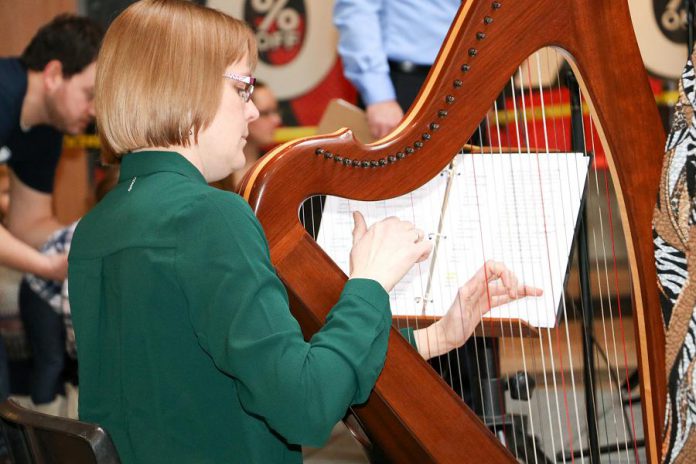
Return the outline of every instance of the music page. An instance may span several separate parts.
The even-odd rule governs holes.
[[[493,309],[486,317],[520,319],[535,327],[554,327],[562,304],[563,288],[587,174],[590,158],[580,153],[513,153],[509,154],[458,154],[448,168],[418,190],[391,200],[366,202],[327,197],[317,241],[329,256],[348,274],[349,253],[352,245],[352,210],[361,211],[369,225],[388,216],[394,216],[413,222],[437,248],[428,260],[415,266],[390,293],[392,314],[404,316],[441,316],[448,310],[459,288],[488,260],[502,261],[517,275],[520,281],[544,290],[544,296],[524,299]]]

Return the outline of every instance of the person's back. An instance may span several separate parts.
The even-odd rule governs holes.
[[[287,296],[273,269],[264,235],[249,206],[237,195],[209,187],[200,172],[188,161],[174,152],[155,151],[128,154],[122,161],[120,183],[80,222],[73,239],[70,257],[71,302],[80,366],[80,419],[103,425],[112,435],[124,462],[301,462],[300,448],[289,443],[322,444],[349,403],[365,401],[382,365],[391,319],[385,292],[376,282],[354,278],[327,319],[327,329],[306,343],[288,309]],[[337,335],[349,329],[352,336]]]
[[[191,164],[174,153],[153,152],[133,154],[124,161],[120,183],[99,205],[82,220],[74,237],[70,272],[81,277],[70,285],[82,290],[73,303],[74,324],[79,334],[80,370],[100,375],[81,375],[80,418],[99,423],[111,432],[125,462],[202,462],[200,449],[204,448],[211,462],[230,462],[240,458],[247,462],[285,462],[289,460],[288,450],[274,439],[259,440],[259,434],[270,435],[268,427],[242,410],[235,381],[217,369],[205,344],[196,334],[194,318],[207,318],[190,307],[186,289],[198,286],[212,290],[205,267],[199,267],[198,281],[180,282],[182,274],[191,279],[191,274],[179,267],[201,266],[194,251],[201,243],[257,253],[263,241],[241,243],[247,236],[242,232],[229,236],[229,242],[219,243],[219,235],[208,228],[218,225],[201,217],[222,215],[241,229],[255,227],[250,209],[238,196],[209,187]],[[181,172],[163,171],[149,173],[162,157],[175,158],[175,165]],[[243,306],[245,276],[235,276],[236,285],[217,290],[239,295]],[[238,308],[217,308],[222,314],[207,322],[224,326],[226,317],[237,312]],[[109,237],[108,246],[92,237]]]

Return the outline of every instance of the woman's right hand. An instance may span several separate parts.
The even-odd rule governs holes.
[[[353,237],[353,246],[350,256],[350,277],[373,279],[382,285],[388,293],[404,275],[410,270],[413,265],[426,259],[432,250],[432,243],[423,240],[425,234],[409,222],[401,220],[395,217],[390,217],[376,223],[368,228],[361,213],[356,211],[353,215],[354,222]]]

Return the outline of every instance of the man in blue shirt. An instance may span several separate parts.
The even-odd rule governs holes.
[[[357,89],[366,107],[368,122],[373,137],[380,138],[387,134],[398,124],[416,96],[440,48],[460,4],[460,0],[337,0],[334,9],[334,22],[340,33],[338,50],[343,62],[345,75]]]
[[[63,254],[43,254],[36,250],[56,231],[64,226],[56,220],[53,210],[53,185],[57,163],[61,152],[63,133],[75,134],[83,132],[94,116],[93,96],[97,54],[103,34],[102,27],[88,19],[70,15],[60,15],[39,30],[20,57],[0,58],[0,147],[5,156],[0,162],[7,162],[10,177],[9,208],[4,224],[0,224],[0,264],[51,280],[62,281],[67,275],[67,256]],[[23,308],[26,323],[26,314],[35,314],[29,318],[37,323],[32,327],[26,327],[31,338],[46,340],[51,337],[56,338],[63,325],[60,315],[35,312],[33,307]],[[0,344],[0,400],[9,395],[9,379],[4,345]],[[38,347],[33,346],[35,361],[41,358]],[[63,353],[61,345],[59,356]]]
[[[399,123],[415,99],[439,51],[452,22],[461,4],[461,0],[336,0],[333,19],[340,33],[338,50],[343,62],[345,76],[351,81],[358,91],[365,105],[369,127],[374,138],[378,139],[390,133]],[[475,372],[477,351],[472,341],[459,348],[457,356],[447,356],[431,361],[465,401],[471,404],[471,381],[468,375],[458,376],[452,373]],[[471,137],[471,143],[480,144],[486,133],[483,129]]]

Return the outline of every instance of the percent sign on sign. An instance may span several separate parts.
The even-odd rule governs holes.
[[[251,0],[250,4],[255,13],[262,16],[261,22],[256,27],[256,33],[260,53],[267,52],[283,47],[290,50],[300,42],[300,34],[299,27],[301,23],[301,17],[299,12],[294,8],[287,6],[290,0]],[[275,24],[277,28],[271,28]]]

